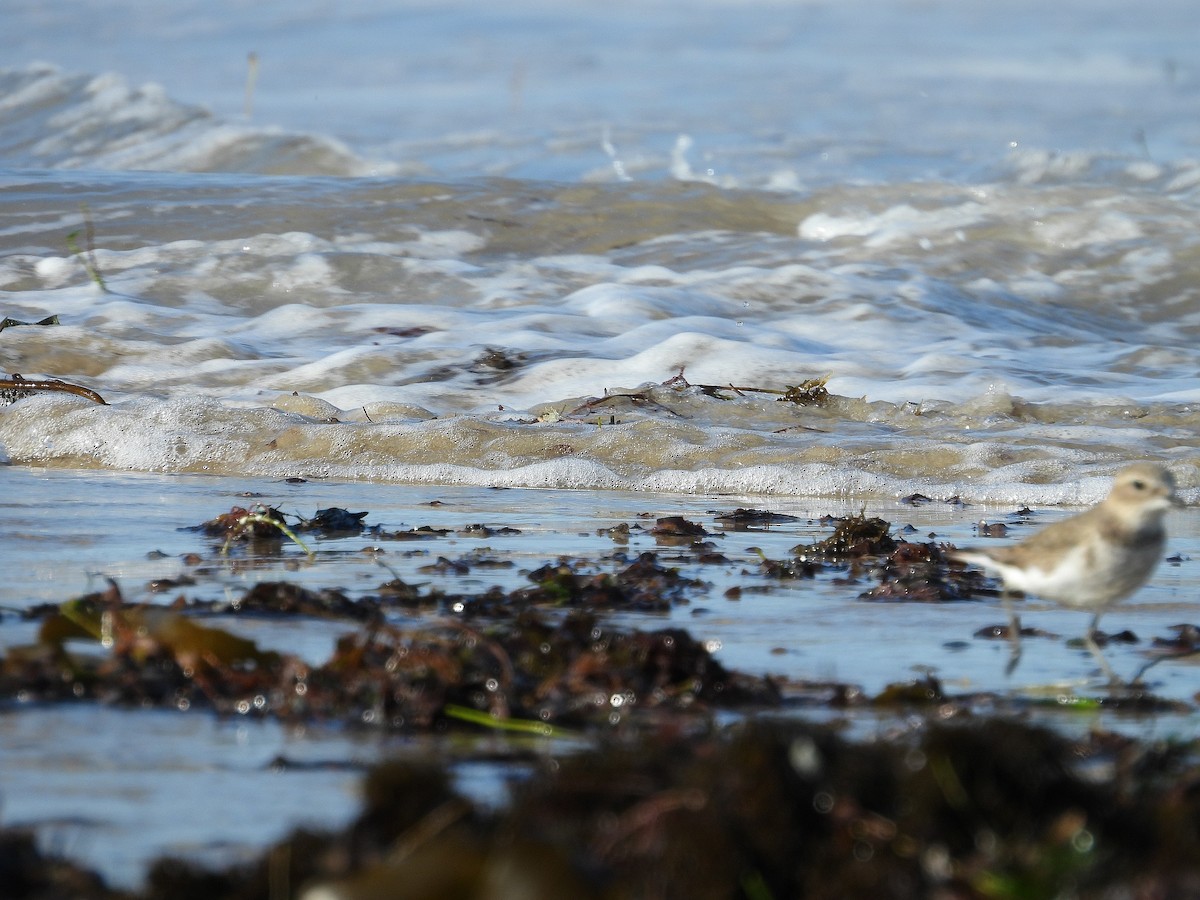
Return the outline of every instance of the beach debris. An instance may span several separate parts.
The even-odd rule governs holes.
[[[474,523],[460,527],[455,533],[461,537],[484,538],[496,536],[514,536],[523,533],[518,529],[507,526],[491,526],[481,523]]]
[[[763,575],[770,578],[786,580],[808,578],[814,578],[820,567],[817,564],[799,556],[793,556],[784,560],[778,560],[767,557],[760,548],[750,548],[758,552],[760,559],[759,569]]]
[[[287,581],[263,581],[256,584],[228,606],[229,611],[243,614],[297,615],[318,618],[332,618],[356,620],[370,619],[380,615],[374,605],[361,601],[352,600],[342,591],[330,588],[314,590]]]
[[[420,337],[438,330],[436,328],[425,326],[378,326],[371,329],[374,333],[383,334],[396,337],[409,339]]]
[[[866,517],[865,512],[856,515],[832,519],[835,525],[833,534],[826,538],[813,544],[794,547],[791,552],[804,559],[831,560],[847,560],[890,553],[895,550],[897,543],[890,535],[891,524],[877,517]]]
[[[952,568],[941,547],[933,543],[900,542],[883,561],[876,572],[881,584],[859,595],[860,600],[897,602],[945,602],[975,599],[987,583],[987,579],[979,573],[959,567]]]
[[[605,528],[597,529],[597,535],[606,536],[619,543],[627,543],[632,535],[642,531],[641,526],[635,523],[632,527],[627,523],[620,523],[609,528]]]
[[[737,531],[767,530],[773,525],[791,523],[799,521],[799,517],[765,510],[739,507],[730,512],[720,513],[713,512],[715,520],[725,527]]]
[[[107,405],[105,400],[96,392],[83,386],[55,379],[27,379],[16,372],[6,377],[0,377],[0,405],[10,405],[18,400],[40,393],[65,393],[85,398],[99,405]]]
[[[802,406],[821,406],[831,397],[826,387],[831,375],[805,379],[796,385],[789,385],[782,389],[747,386],[700,384],[694,384],[687,381],[682,367],[676,375],[662,383],[662,387],[669,387],[679,390],[692,388],[716,399],[726,400],[733,399],[726,394],[731,394],[736,397],[748,394],[762,394],[775,395],[780,402],[787,402]]]
[[[928,672],[923,678],[889,684],[877,695],[871,701],[874,706],[917,706],[942,703],[948,699],[944,693],[941,682]]]
[[[141,890],[111,890],[80,866],[53,858],[27,831],[0,830],[7,888],[15,899],[73,896],[99,900],[266,897],[280,884],[294,885],[302,900],[404,896],[413,898],[522,896],[590,900],[644,897],[863,897],[898,900],[926,897],[1053,897],[1067,884],[1076,896],[1189,896],[1200,875],[1195,822],[1200,821],[1200,766],[1178,743],[1138,740],[1093,728],[1074,738],[1017,720],[993,718],[943,722],[934,718],[885,740],[847,738],[833,727],[796,720],[754,719],[723,728],[649,730],[589,748],[537,753],[503,805],[486,809],[457,787],[452,758],[408,755],[377,764],[364,776],[361,812],[342,830],[297,829],[252,860],[241,858],[223,868],[184,858],[163,858],[151,865]],[[918,682],[910,690],[938,709],[931,683]]]
[[[321,532],[325,537],[335,537],[353,535],[361,533],[364,528],[363,521],[369,513],[365,511],[352,513],[345,509],[337,507],[332,507],[317,510],[312,519],[301,519],[296,530]]]
[[[983,627],[972,634],[976,638],[994,640],[1011,641],[1013,637],[1011,624],[1006,623]],[[1060,635],[1030,626],[1021,626],[1020,631],[1020,637],[1058,639]]]
[[[673,418],[688,418],[655,399],[652,395],[654,388],[649,387],[641,391],[605,392],[604,396],[589,398],[569,411],[544,421],[555,422],[560,421],[563,417],[588,418],[600,407],[626,402],[637,408],[645,408],[662,412]]]
[[[42,615],[37,644],[12,648],[0,660],[0,698],[22,697],[43,702],[93,700],[145,708],[210,708],[222,714],[266,716],[292,721],[330,721],[404,731],[428,729],[447,719],[465,721],[461,709],[480,711],[498,719],[514,718],[554,725],[611,727],[638,710],[664,709],[702,713],[718,706],[777,706],[780,694],[771,679],[729,671],[714,659],[706,645],[681,629],[625,630],[606,625],[591,611],[575,610],[552,621],[528,609],[486,625],[454,618],[407,629],[386,623],[372,605],[354,604],[336,593],[319,594],[294,586],[264,584],[250,590],[230,611],[367,621],[339,639],[333,656],[323,665],[310,665],[296,656],[261,650],[256,643],[220,627],[199,624],[181,609],[125,602],[114,582],[104,591],[69,601]],[[74,649],[80,640],[99,643],[107,654]]]
[[[795,386],[788,386],[779,399],[783,402],[787,402],[802,406],[816,406],[821,405],[828,400],[829,394],[826,385],[831,376],[826,376],[808,379]]]
[[[254,504],[248,508],[233,506],[231,510],[188,530],[199,531],[213,537],[224,537],[221,555],[227,555],[235,541],[279,541],[286,535],[311,559],[312,552],[287,524],[282,513],[277,509],[261,504]]]
[[[649,534],[655,537],[656,541],[661,544],[689,545],[695,543],[700,538],[709,536],[709,532],[700,525],[680,516],[668,516],[658,518],[655,525],[650,528]]]
[[[405,531],[389,531],[378,529],[373,531],[372,535],[383,540],[403,541],[428,540],[444,537],[452,533],[450,529],[436,528],[425,524]]]
[[[1185,655],[1200,652],[1200,626],[1185,623],[1172,626],[1168,629],[1176,634],[1173,638],[1154,638],[1153,647],[1175,654]]]
[[[51,315],[35,322],[28,322],[14,319],[10,317],[6,317],[0,320],[0,332],[10,327],[39,326],[56,326],[61,324],[58,315]]]
[[[566,606],[576,608],[652,611],[667,611],[675,604],[686,603],[688,592],[704,590],[708,587],[701,581],[682,576],[678,569],[661,566],[653,552],[644,552],[625,568],[615,573],[588,572],[583,563],[566,559],[535,569],[528,576],[535,586],[516,590],[504,596],[504,604],[515,604],[517,608],[532,605]],[[465,611],[472,614],[487,614],[494,609],[495,597],[484,596],[464,603]]]
[[[520,352],[516,352],[502,348],[489,348],[485,349],[483,353],[472,362],[472,371],[487,370],[506,371],[518,368],[526,363],[526,355]]]

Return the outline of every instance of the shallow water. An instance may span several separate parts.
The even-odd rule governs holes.
[[[297,484],[247,479],[133,475],[11,467],[0,507],[0,565],[8,573],[3,595],[6,608],[66,600],[113,577],[128,600],[168,603],[179,595],[198,600],[235,599],[257,581],[286,580],[361,596],[395,575],[407,582],[467,593],[526,584],[525,572],[561,557],[593,560],[599,569],[616,571],[645,549],[710,585],[664,613],[618,613],[606,617],[616,626],[649,630],[678,625],[706,643],[725,666],[788,681],[844,681],[875,695],[887,685],[935,674],[954,696],[989,691],[1034,698],[1097,693],[1094,662],[1065,641],[1082,633],[1088,617],[1029,600],[1020,606],[1023,622],[1060,636],[1028,640],[1016,675],[1006,678],[1007,643],[973,638],[974,631],[1006,620],[996,600],[935,604],[865,602],[857,597],[876,583],[866,572],[846,584],[843,569],[788,583],[758,573],[759,550],[771,559],[832,533],[820,516],[860,512],[864,504],[821,498],[774,498],[766,507],[801,518],[757,533],[723,530],[712,514],[745,505],[754,497],[392,486],[336,481]],[[32,708],[17,704],[0,715],[5,823],[33,825],[45,845],[89,862],[118,884],[138,884],[148,860],[166,852],[216,864],[243,857],[297,825],[338,828],[355,815],[362,767],[389,754],[430,752],[430,741],[320,728],[296,729],[256,720],[217,720],[208,713],[139,712],[90,706]],[[458,530],[476,523],[517,528],[521,534],[476,538],[452,534],[429,542],[386,542],[375,538],[305,539],[317,553],[313,563],[294,545],[284,544],[279,557],[246,564],[235,554],[221,561],[218,541],[184,529],[253,499],[307,516],[331,504],[369,512],[366,522],[393,531],[427,525]],[[1152,637],[1170,637],[1170,625],[1194,621],[1194,558],[1200,556],[1200,527],[1189,511],[1174,515],[1169,550],[1183,561],[1162,566],[1148,587],[1104,619],[1106,630],[1132,629],[1141,641],[1105,651],[1117,671],[1128,675],[1142,666]],[[571,751],[555,741],[513,749],[502,739],[434,739],[435,753],[454,760],[463,791],[486,803],[503,802],[505,780],[523,771],[522,754]],[[866,504],[866,512],[915,529],[912,539],[969,543],[979,520],[1015,522],[1011,508],[935,504]],[[348,624],[291,618],[272,619],[221,616],[209,621],[270,647],[323,663]],[[1052,704],[1023,713],[1073,734],[1097,727],[1152,738],[1194,739],[1200,727],[1196,715],[1053,711]],[[598,532],[620,523],[648,525],[662,515],[682,515],[706,527],[729,564],[699,565],[637,530],[626,545]],[[1159,664],[1149,675],[1155,694],[1188,702],[1200,693],[1200,668],[1193,659]],[[896,713],[865,708],[836,711],[816,707],[803,715],[840,721],[849,734],[868,738],[896,727]],[[478,566],[465,575],[432,575],[419,570],[439,558],[512,561],[512,569]],[[8,648],[34,640],[34,627],[8,615],[0,620],[0,646]],[[191,572],[198,583],[154,595],[147,583]],[[1037,512],[1034,524],[1051,521],[1069,510]],[[439,614],[415,613],[396,622],[418,624]],[[186,553],[201,553],[209,562],[186,565]],[[279,770],[271,762],[281,755],[295,766]],[[743,589],[739,600],[724,596],[732,585]]]

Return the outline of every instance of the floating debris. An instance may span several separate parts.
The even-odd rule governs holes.
[[[812,545],[800,545],[791,550],[794,555],[807,559],[845,560],[889,553],[896,549],[896,542],[890,535],[890,523],[876,517],[867,518],[864,513],[854,516],[832,519],[835,524],[834,534]]]
[[[35,322],[28,322],[14,319],[10,317],[6,317],[0,320],[0,331],[13,327],[60,326],[59,316],[55,315],[51,315]]]
[[[689,543],[693,538],[709,536],[709,533],[703,527],[680,516],[669,516],[658,518],[655,525],[651,528],[649,533],[659,539],[685,539]]]
[[[978,597],[988,580],[977,571],[950,567],[941,547],[932,543],[900,542],[884,560],[877,573],[881,581],[880,585],[860,595],[858,599],[876,601],[941,602],[968,600]]]
[[[829,398],[829,393],[826,386],[830,376],[808,379],[797,385],[788,387],[779,399],[783,402],[787,402],[802,406],[818,406],[824,404]]]
[[[1007,536],[1009,530],[1007,525],[999,522],[991,523],[984,521],[980,521],[974,528],[975,533],[980,537],[993,538],[999,538]]]
[[[464,526],[456,531],[457,535],[464,537],[472,537],[483,538],[495,536],[508,536],[519,535],[523,532],[518,529],[507,526],[490,526],[480,523],[476,523]]]
[[[317,510],[312,519],[302,520],[296,529],[302,531],[318,531],[329,537],[353,535],[361,533],[364,528],[363,521],[369,513],[365,511],[352,513],[344,509],[336,507]]]
[[[279,509],[256,504],[251,508],[234,506],[227,512],[187,530],[198,531],[213,537],[241,539],[282,539],[282,527],[286,525],[283,513]]]
[[[251,508],[235,507],[211,520],[184,530],[198,531],[214,537],[225,537],[220,553],[227,555],[235,541],[281,541],[284,536],[289,537],[311,560],[313,553],[287,524],[282,513],[277,509],[256,503]]]
[[[682,576],[677,569],[660,566],[654,553],[644,552],[626,568],[614,574],[602,573],[587,573],[581,564],[565,560],[533,570],[528,577],[537,587],[516,590],[504,598],[505,604],[516,604],[516,608],[537,604],[566,606],[577,608],[653,611],[666,611],[676,604],[686,602],[687,592],[708,588],[703,582]],[[493,603],[476,601],[466,605],[467,612],[487,614],[494,610]]]
[[[85,398],[99,405],[107,405],[105,400],[97,393],[88,388],[75,384],[55,379],[27,379],[16,373],[6,377],[0,377],[0,405],[10,405],[18,400],[40,393],[64,393]]]
[[[417,527],[406,531],[392,531],[378,530],[374,532],[374,536],[384,540],[404,541],[417,540],[428,540],[440,538],[451,534],[451,530],[431,527],[426,525]]]
[[[356,620],[372,619],[378,615],[378,611],[368,603],[351,600],[345,593],[334,589],[312,590],[290,582],[264,581],[253,586],[238,600],[228,606],[232,612],[277,615],[300,615],[318,618],[334,618]]]
[[[799,517],[763,510],[748,508],[738,508],[730,512],[714,514],[714,518],[724,526],[737,531],[744,531],[765,529],[773,525],[790,523],[799,521]]]

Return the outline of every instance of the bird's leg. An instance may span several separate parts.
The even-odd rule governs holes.
[[[1100,618],[1100,612],[1093,617],[1084,638],[1084,643],[1100,665],[1110,684],[1124,686],[1123,680],[1119,678],[1109,664],[1095,640],[1095,636]]]
[[[1010,591],[1004,590],[1002,594],[1002,599],[1009,622],[1010,658],[1005,670],[1006,676],[1011,676],[1019,663],[1022,651],[1021,642],[1021,627],[1019,618],[1013,606]]]

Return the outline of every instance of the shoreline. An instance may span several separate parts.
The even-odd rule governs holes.
[[[112,475],[9,469],[15,489],[0,516],[0,527],[17,538],[0,550],[13,574],[33,577],[51,607],[89,592],[102,596],[111,575],[121,590],[121,616],[169,615],[255,643],[255,653],[292,654],[315,673],[343,641],[366,627],[327,604],[339,590],[354,609],[383,599],[381,586],[396,580],[414,588],[378,610],[407,642],[429,633],[426,654],[464,626],[489,633],[517,620],[519,603],[550,624],[591,602],[569,592],[604,587],[606,597],[647,598],[592,609],[612,634],[688,634],[702,662],[776,688],[780,701],[739,709],[710,699],[686,712],[606,706],[623,724],[585,724],[566,755],[652,733],[674,718],[685,731],[749,727],[764,717],[833,728],[856,746],[868,746],[889,733],[947,722],[1021,721],[1077,741],[1095,733],[1193,742],[1200,727],[1200,670],[1194,659],[1164,662],[1151,671],[1149,694],[1115,704],[1088,682],[1089,657],[1067,641],[1086,627],[1086,615],[1029,601],[1022,621],[1058,635],[1027,641],[1025,658],[1012,681],[1002,677],[1007,644],[974,636],[1004,618],[995,599],[872,602],[860,596],[887,584],[876,573],[883,551],[819,562],[811,573],[797,564],[794,548],[827,542],[846,518],[893,515],[886,534],[919,545],[978,540],[971,527],[979,508],[938,504],[876,506],[805,499],[771,504],[775,522],[754,522],[744,531],[724,516],[749,498],[434,488],[395,489],[360,483],[269,484],[253,479]],[[106,704],[7,704],[3,716],[11,724],[54,720],[62,709],[83,726],[75,738],[60,736],[61,752],[92,756],[86,745],[117,738],[146,715],[153,723],[144,770],[96,809],[96,824],[74,826],[78,840],[115,854],[112,817],[140,778],[174,787],[134,816],[175,820],[181,793],[211,790],[212,775],[177,781],[170,772],[214,765],[230,737],[252,749],[256,762],[242,773],[239,795],[273,806],[269,759],[292,752],[315,754],[334,770],[306,783],[348,822],[355,807],[346,801],[364,762],[422,745],[422,733],[345,726],[240,715],[235,694],[222,714],[210,680],[207,699],[187,712],[131,712]],[[1121,672],[1141,666],[1152,639],[1170,638],[1170,626],[1184,620],[1200,538],[1186,513],[1169,523],[1177,562],[1163,566],[1143,593],[1105,618],[1108,629],[1132,628],[1141,640],[1106,650]],[[312,510],[335,506],[363,512],[364,533],[338,536],[299,531],[313,558],[283,536],[220,551],[224,539],[188,529],[225,511],[258,502],[315,519]],[[495,803],[528,756],[519,750],[516,770],[501,761],[531,739],[556,757],[555,739],[484,733],[477,723],[435,717],[443,740],[483,749],[459,758]],[[67,823],[81,815],[70,799],[93,776],[27,760],[39,786],[37,797],[5,784],[6,813],[46,836],[65,832],[35,812],[50,803]],[[35,642],[47,619],[22,622],[10,609],[0,621],[5,657]],[[310,596],[317,605],[270,612],[245,605],[265,585],[284,585],[263,597],[271,604]],[[474,619],[454,613],[455,599],[490,598]],[[225,859],[224,852],[193,834],[193,859]],[[654,560],[614,596],[611,591],[648,553]],[[66,646],[96,666],[106,657],[73,641]],[[186,748],[180,736],[206,732],[215,737]],[[280,823],[244,847],[277,840]],[[1068,511],[1048,510],[1033,512],[1037,525]],[[1031,524],[1009,516],[1010,537]],[[64,551],[80,574],[64,574]],[[538,583],[529,574],[551,567]]]

